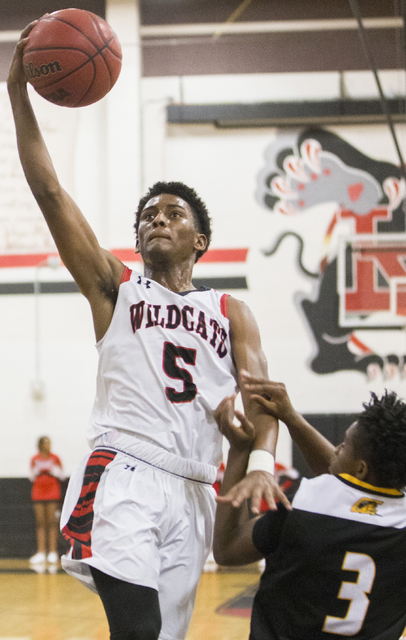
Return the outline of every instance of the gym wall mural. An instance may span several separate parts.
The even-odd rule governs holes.
[[[405,184],[398,167],[391,163],[372,158],[334,133],[323,129],[308,129],[296,132],[279,133],[265,151],[265,163],[257,177],[256,200],[273,215],[291,217],[289,230],[280,232],[263,251],[270,261],[288,237],[294,237],[297,244],[297,268],[313,282],[311,296],[299,291],[295,292],[295,307],[309,330],[309,338],[312,342],[312,354],[307,366],[316,374],[322,375],[345,370],[354,370],[371,380],[380,375],[389,380],[397,375],[404,376],[406,372],[406,356],[404,330],[406,323],[406,279]],[[317,268],[309,268],[304,258],[305,237],[295,230],[291,219],[295,217],[308,217],[309,225],[322,224],[325,231]]]

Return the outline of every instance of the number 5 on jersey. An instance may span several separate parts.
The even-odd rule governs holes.
[[[177,346],[169,342],[165,342],[163,352],[163,368],[167,376],[173,379],[183,381],[183,391],[178,391],[171,387],[166,387],[165,392],[169,401],[173,403],[180,403],[191,402],[195,397],[197,393],[197,388],[189,371],[178,366],[177,359],[182,359],[185,364],[194,366],[196,361],[196,350],[194,349]]]

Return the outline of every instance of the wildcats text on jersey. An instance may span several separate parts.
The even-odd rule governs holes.
[[[203,311],[195,310],[194,306],[186,305],[182,307],[174,304],[169,304],[163,307],[159,304],[155,304],[147,303],[144,299],[139,302],[131,305],[129,310],[132,330],[134,334],[141,329],[147,329],[158,326],[167,329],[172,329],[183,328],[185,331],[197,333],[201,338],[209,343],[217,353],[220,358],[224,358],[227,353],[227,348],[225,344],[228,335],[225,329],[213,318],[208,318]]]
[[[100,436],[122,430],[180,457],[201,462],[211,467],[218,468],[222,459],[222,436],[218,429],[213,413],[224,397],[236,392],[236,373],[231,353],[230,326],[227,311],[228,294],[208,288],[203,288],[180,292],[171,291],[157,282],[129,269],[124,272],[112,320],[107,332],[97,344],[99,359],[96,396],[88,431],[88,437],[91,442]]]

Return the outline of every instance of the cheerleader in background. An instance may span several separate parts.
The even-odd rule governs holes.
[[[33,501],[36,521],[37,553],[30,558],[30,563],[34,565],[45,563],[56,564],[58,560],[57,546],[58,528],[58,514],[61,496],[62,465],[59,457],[51,452],[51,442],[49,437],[44,436],[38,439],[38,453],[32,457],[30,467],[30,478],[33,483],[31,496]],[[48,554],[47,551],[47,541],[48,543]]]

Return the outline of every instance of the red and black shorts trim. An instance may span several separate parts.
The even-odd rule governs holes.
[[[68,522],[62,530],[64,538],[68,541],[72,548],[72,559],[80,560],[92,556],[91,543],[91,536],[94,514],[93,509],[96,493],[101,477],[107,466],[115,457],[117,453],[110,450],[98,449],[90,455],[85,471],[82,489],[77,503]]]

